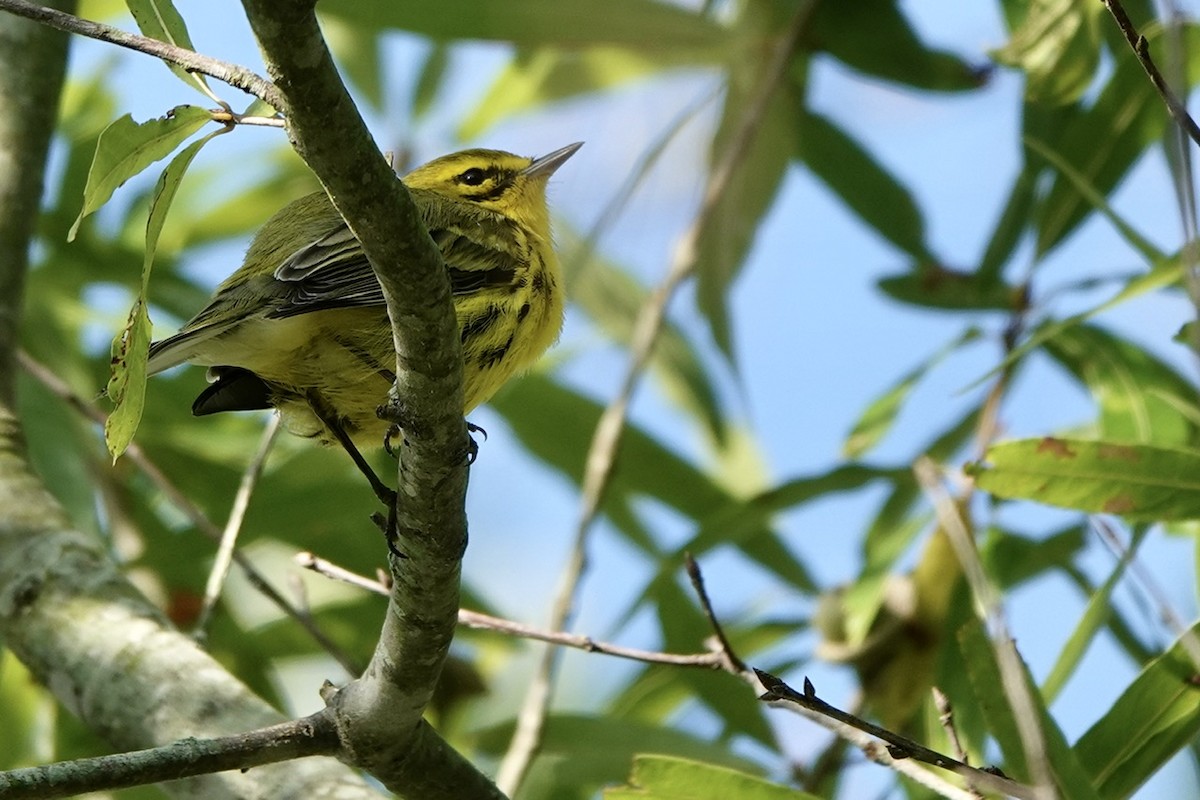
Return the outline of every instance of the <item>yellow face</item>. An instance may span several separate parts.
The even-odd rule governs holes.
[[[530,226],[540,234],[548,227],[545,199],[546,184],[550,175],[577,150],[580,144],[573,144],[536,159],[496,150],[480,149],[465,150],[438,158],[415,169],[403,179],[408,187],[432,191],[457,200],[471,202],[505,217]]]
[[[472,149],[440,157],[417,168],[404,178],[405,184],[411,187],[425,189],[501,210],[519,194],[522,172],[532,164],[532,159],[501,151]]]

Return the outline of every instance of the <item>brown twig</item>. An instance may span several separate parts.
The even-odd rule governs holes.
[[[311,617],[299,611],[257,570],[252,562],[240,551],[235,550],[232,557],[252,586],[291,619],[301,626],[317,644],[339,663],[351,675],[361,674],[359,665],[322,632]],[[131,442],[123,456],[136,466],[163,494],[171,504],[188,518],[200,533],[217,543],[221,542],[222,530],[178,488],[136,442]],[[83,416],[103,428],[107,415],[76,393],[60,378],[47,367],[34,359],[23,349],[16,354],[19,364],[32,378]]]
[[[762,82],[708,177],[699,211],[681,239],[665,277],[643,305],[634,324],[629,363],[616,396],[605,409],[597,425],[587,454],[581,488],[581,511],[568,560],[559,583],[548,624],[551,629],[565,629],[569,625],[586,565],[588,539],[611,478],[630,405],[666,319],[666,309],[681,285],[692,275],[699,258],[698,247],[700,238],[742,162],[779,86],[784,82],[790,64],[816,1],[801,2],[791,21],[777,41]],[[516,793],[539,747],[558,662],[558,651],[548,647],[542,654],[518,714],[516,730],[498,769],[496,784],[510,796]]]
[[[924,746],[914,741],[841,710],[819,699],[811,682],[806,677],[803,692],[798,692],[777,677],[756,669],[755,673],[765,690],[760,699],[773,705],[801,709],[849,727],[884,742],[890,761],[889,766],[896,768],[910,760],[928,764],[951,772],[981,788],[1025,800],[1036,800],[1039,796],[1036,790],[989,770],[976,768]],[[946,785],[953,790],[953,795],[938,789],[943,796],[970,799],[974,794]],[[881,754],[868,752],[870,758]],[[906,776],[912,777],[912,773],[905,771]]]
[[[685,553],[685,567],[693,588],[697,595],[706,618],[714,633],[715,638],[720,647],[720,651],[728,662],[728,671],[738,675],[747,672],[747,666],[736,654],[724,631],[714,610],[710,599],[705,587],[704,580],[698,564],[690,553]]]
[[[208,75],[262,100],[275,108],[283,108],[282,95],[272,82],[241,66],[199,54],[190,50],[89,20],[23,0],[0,0],[0,10],[33,20],[59,30],[103,41],[150,55],[189,71]]]
[[[280,416],[272,414],[263,433],[258,451],[248,464],[244,472],[223,531],[205,589],[202,606],[193,630],[193,636],[199,640],[205,639],[208,624],[231,567],[238,537],[253,493],[280,428]]]
[[[659,652],[627,647],[593,639],[587,636],[545,630],[525,624],[466,609],[459,609],[458,624],[475,629],[489,630],[517,637],[541,641],[551,644],[652,664],[717,669],[725,669],[723,654],[716,652],[678,654]],[[347,583],[385,597],[389,591],[383,583],[352,572],[308,552],[301,552],[295,558],[297,564],[324,576]]]
[[[935,706],[939,714],[939,722],[946,734],[955,753],[957,760],[969,766],[969,758],[960,738],[957,727],[954,722],[953,708],[948,697],[938,687],[934,686],[931,691]],[[964,777],[965,787],[979,800],[984,800],[983,796],[976,787],[971,779]]]
[[[1101,0],[1108,10],[1165,104],[1172,117],[1196,144],[1200,144],[1200,127],[1190,115],[1183,104],[1170,88],[1150,56],[1148,43],[1145,37],[1140,34],[1129,18],[1120,0]]]

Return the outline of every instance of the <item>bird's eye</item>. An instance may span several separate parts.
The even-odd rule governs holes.
[[[470,186],[477,186],[482,184],[485,180],[487,176],[486,172],[482,169],[478,168],[472,168],[463,172],[459,177],[459,181]]]

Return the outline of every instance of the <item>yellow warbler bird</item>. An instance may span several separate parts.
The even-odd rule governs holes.
[[[382,444],[389,427],[375,415],[394,381],[396,358],[383,295],[361,246],[322,191],[298,199],[274,215],[255,236],[242,266],[218,287],[210,303],[173,336],[150,346],[150,375],[186,361],[210,367],[211,384],[192,404],[197,416],[224,411],[277,408],[287,429],[299,435],[343,444],[363,467],[353,445]],[[461,339],[464,361],[465,413],[491,397],[511,376],[529,367],[557,338],[563,321],[564,295],[561,268],[553,250],[545,192],[548,179],[583,143],[576,143],[535,159],[495,150],[474,149],[443,156],[413,170],[403,179],[447,266]]]

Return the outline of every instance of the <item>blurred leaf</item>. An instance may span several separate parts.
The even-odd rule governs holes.
[[[582,477],[585,457],[602,410],[599,404],[551,381],[541,374],[533,373],[510,383],[491,401],[491,405],[504,416],[525,447],[549,466],[562,472],[578,484]],[[741,503],[709,476],[657,442],[637,426],[629,425],[625,430],[613,479],[604,504],[605,510],[628,493],[648,495],[694,520],[704,521],[738,507]],[[697,553],[717,543],[738,543],[739,538],[773,534],[762,517],[753,521],[748,517],[740,520],[740,532],[712,531],[713,542],[702,548],[698,543],[692,552]],[[774,561],[764,565],[788,581],[808,579],[802,565],[792,558],[782,562]]]
[[[627,775],[630,763],[636,754],[647,751],[692,758],[744,770],[757,770],[753,763],[732,753],[729,749],[676,729],[629,720],[552,713],[547,720],[542,743],[520,796],[526,800],[562,800],[591,798],[601,785],[620,781]],[[481,732],[476,743],[483,753],[497,756],[503,753],[511,738],[514,727],[510,721]],[[751,694],[747,692],[747,703],[755,703]]]
[[[962,347],[979,339],[981,335],[979,329],[972,327],[902,377],[897,383],[873,400],[857,420],[843,445],[842,456],[849,459],[858,459],[875,446],[887,434],[916,383],[950,354]]]
[[[1056,122],[1054,130],[1026,131],[1045,143],[1047,149],[1061,157],[1076,176],[1073,180],[1064,173],[1058,175],[1042,202],[1037,217],[1037,250],[1041,255],[1049,252],[1071,233],[1097,205],[1079,192],[1080,183],[1107,197],[1151,144],[1159,141],[1169,118],[1160,98],[1134,55],[1122,46],[1117,56],[1113,73],[1090,107],[1076,109]],[[1186,48],[1194,53],[1200,43],[1200,33],[1194,25],[1188,25],[1183,28]],[[1192,59],[1186,63],[1187,83],[1194,83],[1200,73],[1200,62]]]
[[[521,45],[581,45],[608,44],[657,49],[705,49],[712,46],[725,35],[724,30],[704,17],[675,5],[651,0],[614,0],[600,5],[582,0],[526,0],[520,3],[482,4],[473,0],[411,0],[402,4],[384,0],[326,0],[321,7],[322,14],[335,16],[373,28],[390,27],[407,30],[436,39],[474,39],[508,41]]]
[[[130,115],[126,115],[113,122],[101,135],[88,177],[83,206],[68,237],[73,239],[83,218],[105,204],[117,188],[130,178],[170,153],[187,138],[212,119],[209,111],[195,106],[178,106],[164,117],[143,123],[135,123]]]
[[[738,771],[689,760],[659,756],[637,755],[626,787],[604,789],[603,797],[607,800],[725,800],[732,798],[739,800],[816,800],[815,796],[790,789]]]
[[[1125,571],[1135,552],[1132,548],[1124,554],[1102,585],[1092,594],[1082,615],[1060,652],[1051,670],[1042,685],[1042,694],[1047,704],[1052,704],[1078,667],[1087,649],[1096,636],[1104,627],[1112,610],[1112,593]]]
[[[1044,343],[1044,350],[1086,385],[1100,407],[1099,434],[1105,440],[1183,446],[1193,443],[1200,410],[1195,404],[1196,388],[1170,366],[1139,346],[1097,327],[1081,324],[1061,331]]]
[[[669,69],[710,64],[712,59],[701,53],[646,48],[637,50],[610,46],[596,46],[585,49],[559,49],[551,47],[520,51],[496,77],[481,100],[460,125],[456,135],[463,140],[476,139],[497,123],[523,112],[542,108],[553,102],[610,88]]]
[[[1079,99],[1094,78],[1099,60],[1099,15],[1105,13],[1101,5],[1080,0],[1034,0],[1029,3],[1023,20],[1008,43],[993,54],[1001,63],[1024,70],[1026,82],[1026,97],[1035,102],[1050,104],[1069,103]]]
[[[1069,566],[1085,547],[1086,528],[1082,525],[1075,525],[1037,540],[1009,531],[989,527],[986,540],[981,549],[987,574],[993,577],[1001,588],[1008,589],[1039,576],[1052,569],[1063,569]]]
[[[450,49],[444,42],[434,42],[430,46],[414,86],[411,113],[413,120],[417,121],[424,117],[432,106],[446,76],[446,71],[449,64]]]
[[[989,447],[984,460],[967,466],[979,488],[1001,497],[1026,499],[1087,512],[1117,514],[1133,521],[1177,520],[1200,517],[1200,451],[1108,442],[1046,437],[1005,442]]]
[[[125,0],[127,5],[139,28],[145,36],[188,50],[195,50],[184,21],[171,0]],[[213,94],[207,84],[206,76],[196,72],[190,72],[181,66],[163,61],[164,65],[181,80],[199,91],[207,97],[212,98]]]
[[[994,649],[978,620],[973,620],[959,631],[960,650],[965,660],[977,703],[982,706],[992,735],[1000,746],[1005,758],[1005,772],[1016,780],[1027,782],[1031,779],[1025,749],[1014,713],[1002,688],[1003,684]],[[1084,765],[1093,766],[1069,747],[1061,731],[1047,710],[1040,694],[1029,678],[1027,670],[1022,660],[1022,670],[1028,694],[1034,703],[1045,746],[1044,756],[1063,800],[1100,800]]]
[[[709,323],[714,340],[732,364],[734,350],[728,316],[729,289],[739,273],[764,217],[773,204],[781,186],[797,136],[795,109],[803,105],[803,98],[786,83],[771,99],[761,121],[752,132],[741,159],[730,176],[726,186],[704,218],[696,239],[697,304]],[[743,121],[764,77],[765,64],[750,62],[737,66],[729,79],[729,86],[718,131],[714,138],[710,158],[713,167],[720,162],[742,128]]]
[[[1107,217],[1131,248],[1140,253],[1147,263],[1153,264],[1161,262],[1166,258],[1165,254],[1153,245],[1111,207],[1106,196],[1089,182],[1088,177],[1074,168],[1068,160],[1037,139],[1025,138],[1025,145],[1047,161],[1057,170],[1061,179],[1069,181],[1075,188],[1081,198]]]
[[[727,443],[728,427],[711,370],[706,368],[695,348],[678,325],[667,319],[651,356],[651,367],[656,377],[661,380],[668,396],[697,419],[714,441],[723,445]],[[604,332],[626,348],[632,343],[636,318],[652,293],[631,275],[606,259],[594,254],[586,262],[570,272],[570,297]],[[578,242],[573,232],[561,226],[556,232],[565,264],[574,264],[572,256]]]
[[[322,31],[329,47],[336,60],[339,72],[344,75],[373,109],[378,112],[384,108],[384,88],[385,84],[384,67],[380,46],[380,30],[377,25],[358,24],[333,15],[322,15]],[[326,10],[323,3],[320,10]]]
[[[1008,262],[1029,225],[1036,200],[1037,179],[1040,171],[1026,164],[1015,179],[1007,201],[992,233],[975,274],[983,285],[998,283],[1004,266]]]
[[[1111,707],[1078,741],[1073,749],[1103,798],[1123,798],[1129,796],[1171,757],[1194,742],[1200,731],[1200,701],[1197,635],[1200,629],[1199,624],[1188,630],[1170,649],[1145,667]]]
[[[1156,264],[1150,271],[1130,279],[1113,297],[1087,310],[1061,320],[1046,323],[1036,328],[1027,339],[1011,350],[999,364],[971,385],[972,387],[1011,365],[1019,363],[1029,353],[1063,332],[1097,314],[1118,306],[1127,301],[1151,291],[1172,285],[1181,279],[1184,273],[1184,268],[1179,258]]]
[[[935,263],[920,262],[909,272],[879,279],[877,283],[880,289],[895,300],[917,306],[937,309],[977,311],[984,310],[1014,311],[1023,309],[1028,302],[1023,288],[1010,286],[981,272],[969,273],[954,270]]]
[[[771,535],[765,525],[775,513],[802,505],[812,500],[841,492],[857,490],[872,482],[880,480],[897,483],[912,482],[911,472],[906,469],[893,469],[850,463],[813,476],[792,479],[752,497],[736,500],[710,513],[693,536],[675,550],[678,556],[687,551],[695,556],[722,545],[740,546],[744,542]],[[781,565],[768,563],[762,565],[778,573],[794,587],[805,592],[817,592],[817,585],[807,573],[793,575],[790,570],[784,572]]]
[[[850,3],[817,3],[804,42],[817,50],[823,50],[852,68],[870,75],[916,88],[940,91],[959,91],[981,88],[988,74],[947,52],[926,47],[917,36],[894,0],[857,0]]]
[[[795,155],[857,215],[870,227],[901,250],[922,261],[933,260],[925,242],[925,224],[920,210],[908,189],[874,159],[869,152],[832,122],[819,114],[801,109],[798,134],[795,143]]]

